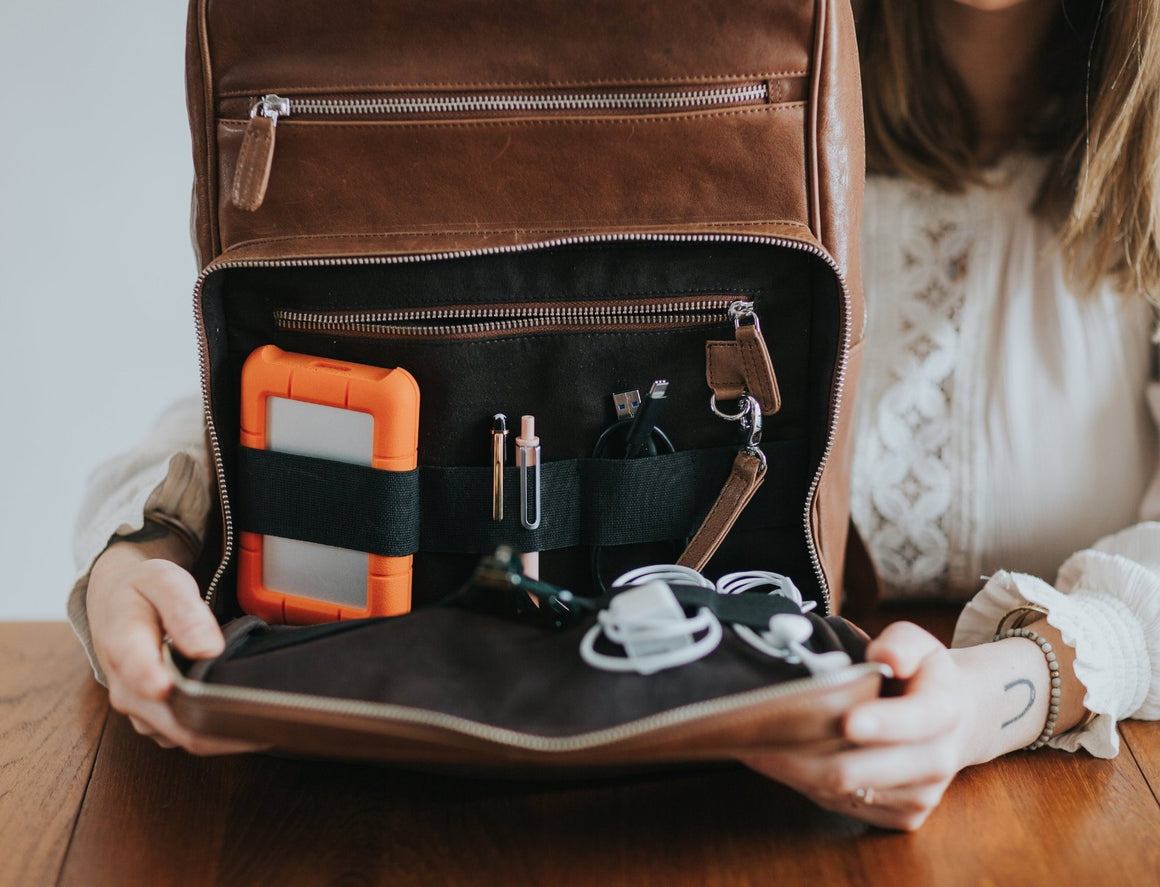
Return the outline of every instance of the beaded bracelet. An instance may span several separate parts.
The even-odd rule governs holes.
[[[1020,628],[1013,628],[996,634],[992,640],[997,641],[1014,637],[1028,638],[1038,644],[1046,659],[1050,677],[1050,701],[1048,715],[1043,730],[1035,741],[1026,747],[1026,750],[1036,750],[1046,745],[1049,739],[1053,736],[1060,708],[1061,681],[1057,658],[1051,643],[1031,630]]]

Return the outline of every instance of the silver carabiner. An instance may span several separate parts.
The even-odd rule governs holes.
[[[759,402],[750,395],[745,395],[749,402],[747,414],[740,419],[741,427],[748,432],[748,438],[745,448],[747,453],[760,459],[763,472],[767,466],[767,459],[760,447],[763,429],[763,415]]]
[[[756,450],[761,440],[763,429],[763,415],[760,405],[756,399],[747,394],[749,404],[747,413],[740,421],[742,428],[748,432],[749,436],[747,443],[747,449]]]
[[[739,411],[733,414],[728,414],[721,411],[717,405],[715,394],[711,394],[710,405],[712,412],[719,417],[728,421],[738,422],[747,435],[747,439],[744,448],[749,455],[758,457],[761,461],[763,471],[767,465],[767,459],[760,447],[763,430],[763,416],[760,404],[754,396],[747,394],[743,395],[738,401]]]

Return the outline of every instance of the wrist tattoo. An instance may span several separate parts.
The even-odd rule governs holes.
[[[1010,682],[1004,688],[1004,692],[1010,692],[1015,688],[1021,686],[1025,686],[1028,692],[1028,700],[1024,709],[1012,718],[1006,721],[1001,724],[1001,729],[1008,727],[1018,721],[1027,714],[1034,704],[1036,699],[1036,691],[1034,685],[1029,679],[1021,678]]]

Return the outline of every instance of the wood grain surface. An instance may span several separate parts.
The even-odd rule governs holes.
[[[1123,721],[1120,725],[1121,735],[1137,764],[1160,801],[1160,743],[1156,735],[1159,728],[1155,722],[1131,721]],[[1160,876],[1156,880],[1160,884]]]
[[[62,623],[0,623],[0,886],[54,884],[64,858],[90,774],[105,718],[107,705],[104,691],[94,682],[86,658],[68,626]]]
[[[1108,762],[1051,751],[1016,756],[962,773],[929,823],[914,836],[882,832],[816,808],[792,792],[746,771],[730,768],[584,783],[487,782],[370,767],[267,758],[203,760],[154,748],[115,716],[110,724],[61,883],[99,887],[137,882],[179,885],[467,884],[648,885],[785,883],[970,885],[1115,884],[1145,884],[1160,868],[1160,809],[1130,755]]]
[[[66,629],[50,630],[1,634],[4,663],[23,662],[24,681],[2,672],[3,700],[23,699],[24,715],[4,711],[4,749],[17,751],[22,780],[0,770],[0,850],[21,863],[19,878],[0,866],[0,883],[28,885],[396,885],[550,884],[606,887],[785,884],[927,885],[1154,884],[1160,867],[1160,807],[1145,775],[1160,759],[1160,724],[1126,724],[1131,751],[1109,762],[1049,750],[1017,754],[961,774],[930,821],[915,835],[883,832],[817,808],[793,792],[739,768],[723,767],[584,782],[484,781],[376,767],[253,756],[201,759],[154,746],[114,713],[100,737],[102,702]],[[84,794],[89,759],[99,737],[100,748]],[[17,831],[10,825],[15,812],[28,822]]]

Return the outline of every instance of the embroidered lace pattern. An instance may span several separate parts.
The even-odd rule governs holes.
[[[967,489],[967,468],[953,439],[952,407],[955,403],[955,373],[960,357],[966,279],[974,245],[974,232],[963,221],[955,200],[925,191],[904,195],[907,206],[920,208],[895,233],[887,254],[877,256],[889,273],[878,277],[892,282],[889,292],[867,293],[872,303],[871,340],[863,370],[863,399],[860,406],[852,507],[855,520],[893,596],[923,596],[944,591],[954,581],[963,548],[960,491]]]

